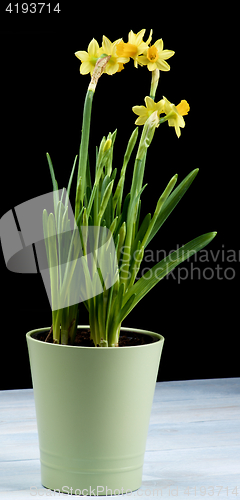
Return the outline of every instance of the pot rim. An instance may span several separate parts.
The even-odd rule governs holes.
[[[154,342],[155,343],[141,345],[131,346],[124,346],[120,349],[126,349],[145,348],[149,347],[160,342],[164,342],[164,337],[160,334],[151,331],[134,328],[126,327],[121,327],[120,331],[127,331],[139,333],[159,339]],[[78,346],[58,344],[48,343],[32,338],[32,334],[39,332],[48,331],[50,330],[50,326],[36,329],[27,332],[26,337],[30,339],[35,342],[43,344],[47,346],[52,346],[60,348],[84,349],[93,349],[93,347],[85,346]],[[101,347],[98,351],[107,350],[117,349],[114,347]],[[78,325],[77,328],[90,328],[90,325]]]

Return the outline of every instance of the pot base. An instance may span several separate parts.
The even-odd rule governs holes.
[[[142,481],[142,466],[135,470],[123,471],[113,471],[89,473],[82,473],[78,471],[57,470],[57,469],[50,468],[41,461],[41,481],[43,486],[53,491],[60,492],[70,495],[99,496],[110,496],[130,493],[140,488]]]

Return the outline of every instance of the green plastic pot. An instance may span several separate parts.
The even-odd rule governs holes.
[[[137,346],[114,348],[102,348],[69,346],[46,343],[32,338],[33,334],[42,331],[49,331],[49,327],[28,332],[26,336],[28,346],[34,393],[39,440],[42,484],[47,488],[68,494],[85,495],[112,495],[134,491],[141,486],[144,456],[150,416],[155,386],[164,339],[161,335],[148,331],[125,328],[120,330],[142,333],[154,337],[154,343]]]

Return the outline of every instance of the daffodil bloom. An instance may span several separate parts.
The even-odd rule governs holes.
[[[75,53],[76,57],[81,60],[82,63],[80,67],[80,73],[85,75],[86,74],[90,73],[92,75],[94,68],[96,64],[97,60],[101,54],[101,53],[98,42],[93,38],[91,42],[89,43],[87,51],[79,51]]]
[[[143,37],[146,31],[147,30],[143,29],[136,34],[130,31],[128,37],[128,42],[126,43],[120,41],[117,46],[117,56],[122,57],[131,58],[134,60],[134,65],[137,69],[139,60],[139,55],[144,53],[147,49],[150,42],[152,38],[152,29],[150,32],[149,39],[145,42],[143,41]]]
[[[143,125],[151,115],[153,112],[157,111],[158,115],[159,118],[161,116],[159,115],[163,112],[165,103],[164,99],[163,99],[156,103],[153,99],[148,96],[146,96],[144,100],[145,100],[145,102],[146,106],[134,106],[132,109],[135,114],[139,115],[139,116],[135,122],[136,125]]]
[[[159,38],[153,45],[149,47],[144,51],[143,55],[138,57],[138,62],[143,65],[147,65],[149,71],[153,71],[156,69],[163,71],[169,71],[170,67],[166,60],[173,56],[175,52],[171,50],[163,50],[163,40]]]
[[[181,133],[181,132],[180,128],[184,128],[185,126],[185,122],[183,118],[183,116],[188,114],[190,107],[186,100],[182,100],[176,107],[173,103],[171,103],[164,97],[163,96],[164,104],[164,113],[167,115],[162,119],[161,120],[162,122],[168,120],[168,125],[173,127],[174,125],[177,136],[180,137]]]
[[[115,72],[120,72],[123,68],[123,64],[127,63],[130,59],[126,57],[118,57],[117,54],[117,47],[121,39],[119,39],[112,43],[106,36],[103,36],[102,47],[100,48],[100,52],[107,55],[112,56],[107,64],[104,72],[110,75],[117,73]]]

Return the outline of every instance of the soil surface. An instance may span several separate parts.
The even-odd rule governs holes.
[[[149,344],[154,342],[158,339],[143,334],[125,331],[120,334],[118,347],[132,346]],[[77,332],[73,346],[74,345],[78,346],[91,347],[95,347],[93,342],[90,338],[90,330],[82,330],[78,329]],[[53,343],[53,336],[51,330],[48,332],[41,332],[33,334],[32,337],[33,338],[44,342]]]

